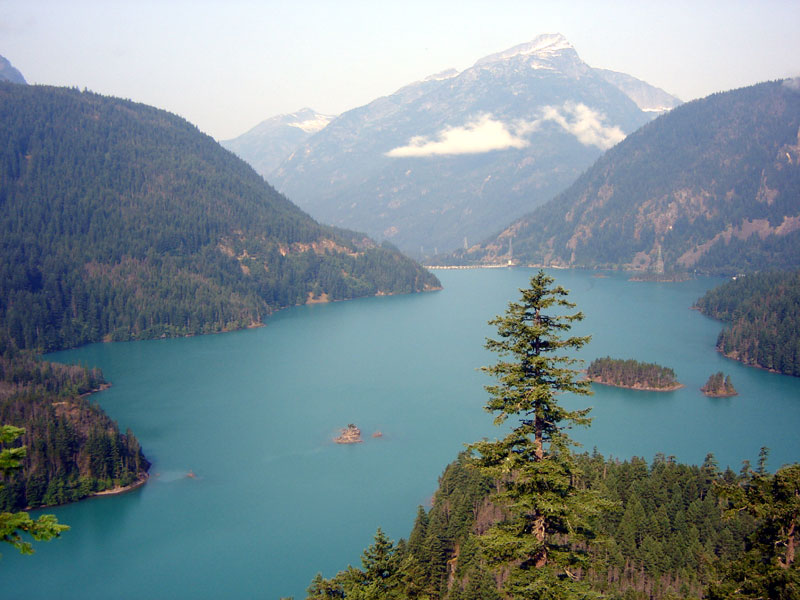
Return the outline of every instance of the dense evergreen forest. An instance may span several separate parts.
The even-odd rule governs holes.
[[[697,308],[706,315],[726,322],[727,326],[719,335],[716,348],[725,355],[750,365],[765,368],[789,375],[800,376],[800,271],[786,272],[767,272],[740,276],[709,291],[695,303]]]
[[[774,81],[713,95],[678,106],[639,129],[599,158],[597,162],[562,194],[511,225],[495,238],[443,260],[453,263],[507,262],[510,238],[513,242],[513,259],[522,263],[580,267],[655,269],[731,274],[768,268],[795,268],[800,266],[800,238],[797,199],[800,194],[800,93],[784,82]]]
[[[105,383],[99,370],[39,361],[29,351],[17,349],[9,337],[0,335],[0,423],[23,428],[25,433],[10,447],[26,446],[26,453],[21,469],[0,480],[0,512],[21,510],[26,507],[48,506],[74,501],[111,488],[129,486],[145,477],[149,466],[133,433],[120,434],[118,426],[84,396]]]
[[[756,469],[745,463],[738,474],[729,469],[721,471],[710,454],[701,466],[684,465],[660,454],[649,464],[642,457],[619,462],[596,453],[577,455],[580,475],[575,485],[596,492],[612,507],[595,520],[595,540],[580,548],[586,554],[586,567],[573,575],[590,581],[592,592],[614,600],[662,600],[682,598],[797,598],[800,591],[800,574],[793,560],[785,570],[778,563],[785,548],[762,549],[776,532],[763,503],[770,503],[771,509],[793,511],[795,521],[800,515],[792,495],[800,491],[800,471],[797,466],[785,467],[773,475],[766,471],[766,454],[763,450]],[[499,600],[504,575],[487,568],[479,539],[506,514],[490,500],[489,493],[500,484],[480,474],[464,455],[445,469],[429,511],[420,506],[410,537],[393,544],[381,531],[364,554],[361,568],[351,567],[327,580],[318,574],[309,587],[308,598],[318,600],[325,598],[422,598],[456,600]],[[733,593],[743,572],[753,595]],[[782,577],[787,587],[780,594],[776,583]],[[553,598],[562,597],[553,589]]]
[[[670,390],[680,387],[673,369],[652,363],[645,363],[630,359],[614,359],[610,357],[604,357],[592,361],[587,369],[587,377],[594,382],[622,387],[638,389]]]
[[[0,83],[0,323],[20,348],[57,349],[100,340],[116,340],[214,332],[257,324],[274,309],[318,299],[334,300],[385,293],[404,293],[438,287],[436,278],[389,246],[379,246],[361,234],[321,226],[268,185],[246,164],[181,118],[148,106],[71,89]]]

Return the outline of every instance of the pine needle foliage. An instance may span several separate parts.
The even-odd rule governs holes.
[[[580,575],[587,565],[587,557],[577,542],[593,538],[591,519],[609,504],[581,484],[582,475],[570,448],[576,444],[565,431],[572,427],[589,425],[588,409],[568,410],[559,403],[559,396],[564,393],[591,395],[590,383],[580,378],[575,366],[580,362],[569,354],[583,347],[591,337],[568,335],[573,324],[583,319],[582,312],[572,312],[576,305],[567,299],[568,291],[554,284],[553,278],[540,271],[530,279],[530,287],[521,291],[521,300],[510,303],[505,314],[490,321],[497,329],[498,339],[487,339],[486,348],[498,353],[501,358],[496,364],[481,369],[497,379],[499,383],[485,387],[490,396],[485,409],[495,415],[494,423],[499,426],[511,418],[516,420],[504,439],[493,441],[484,440],[470,445],[475,464],[498,484],[492,499],[507,511],[507,517],[481,537],[481,546],[486,562],[495,569],[499,579],[505,579],[504,592],[513,598],[584,598],[593,595]]]

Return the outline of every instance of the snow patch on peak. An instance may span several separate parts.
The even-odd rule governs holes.
[[[459,71],[455,69],[451,68],[441,72],[431,75],[427,77],[423,80],[424,82],[431,81],[438,81],[443,80],[450,79],[459,75]]]
[[[325,128],[334,118],[333,116],[325,115],[317,113],[314,113],[312,117],[301,120],[287,123],[287,125],[298,128],[307,133],[315,133]]]
[[[504,60],[518,56],[534,56],[545,59],[553,56],[565,50],[575,50],[572,45],[562,34],[556,33],[554,34],[543,34],[538,36],[532,41],[515,46],[504,51],[487,56],[477,61],[474,66],[483,65]]]

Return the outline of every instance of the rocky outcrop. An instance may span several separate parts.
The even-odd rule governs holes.
[[[333,442],[340,444],[351,444],[363,442],[360,429],[355,425],[351,423],[346,428],[342,429],[340,435],[334,438]]]

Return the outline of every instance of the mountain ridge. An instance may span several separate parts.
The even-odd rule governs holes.
[[[18,347],[52,350],[95,341],[134,339],[216,332],[258,324],[275,309],[321,299],[333,300],[436,288],[439,281],[410,260],[356,232],[320,225],[265,182],[252,168],[183,119],[154,107],[73,89],[0,83],[0,254],[0,322]]]
[[[550,202],[507,226],[500,234],[453,257],[458,262],[523,262],[567,267],[624,268],[655,271],[670,270],[728,273],[769,268],[790,268],[800,265],[800,133],[800,93],[784,80],[719,93],[683,105],[649,123],[604,155],[572,185]]]
[[[651,118],[626,94],[580,60],[575,50],[561,35],[548,34],[510,50],[486,57],[460,73],[449,71],[411,83],[368,104],[343,113],[294,152],[267,179],[320,221],[364,230],[379,239],[387,239],[411,255],[423,258],[437,248],[460,247],[463,239],[479,240],[506,224],[510,215],[521,215],[560,192],[596,159],[600,153]]]
[[[19,84],[28,84],[20,71],[13,66],[9,60],[2,56],[0,56],[0,81],[8,81]]]
[[[334,117],[330,115],[325,115],[306,107],[292,113],[282,114],[266,119],[246,132],[232,139],[220,141],[221,145],[243,159],[248,161],[255,170],[264,176],[278,167],[283,160],[310,137],[325,127]]]

